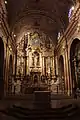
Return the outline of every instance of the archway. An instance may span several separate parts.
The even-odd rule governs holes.
[[[59,59],[59,76],[58,74],[59,80],[59,90],[63,91],[64,93],[65,87],[64,74],[64,60],[62,54]]]
[[[71,45],[70,52],[70,56],[71,70],[72,84],[72,88],[78,88],[76,87],[80,88],[80,40],[76,38],[72,43]]]
[[[12,79],[13,75],[12,77],[13,73],[13,64],[12,55],[10,55],[9,64],[9,71],[8,84],[8,93],[11,93],[12,91]]]
[[[1,98],[4,94],[4,46],[1,36],[0,38],[0,96]]]

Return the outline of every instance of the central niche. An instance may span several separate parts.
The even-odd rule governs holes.
[[[40,65],[40,55],[37,51],[36,49],[32,54],[32,66],[37,67]]]
[[[31,47],[31,51],[28,51],[28,53],[29,57],[28,55],[30,63],[29,64],[30,68],[30,72],[41,72],[42,62],[41,64],[42,59],[41,61],[42,57],[41,46],[40,45],[41,39],[39,33],[35,32],[33,33],[31,33],[29,38],[30,38],[28,43]]]

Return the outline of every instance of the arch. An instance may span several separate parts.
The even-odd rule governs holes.
[[[76,88],[79,87],[80,89],[80,40],[77,38],[75,38],[72,43],[71,45],[70,52],[70,58],[71,72],[72,86],[72,88]]]
[[[65,92],[64,89],[65,91],[65,87],[64,74],[64,59],[62,55],[60,55],[59,60],[59,74],[58,72],[59,76],[59,90],[62,90],[60,91]]]
[[[2,38],[0,36],[0,99],[4,94],[4,44]]]

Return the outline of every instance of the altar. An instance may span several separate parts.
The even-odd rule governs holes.
[[[51,108],[51,92],[49,91],[35,91],[34,94],[34,107],[37,109],[46,109],[49,108],[47,109]]]

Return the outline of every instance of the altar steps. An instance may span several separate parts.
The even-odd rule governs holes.
[[[71,104],[68,105],[60,108],[56,108],[44,109],[34,109],[36,108],[32,109],[26,108],[19,106],[13,105],[13,106],[1,111],[0,112],[8,116],[11,116],[20,120],[34,120],[32,119],[39,120],[59,120],[60,119],[61,120],[66,119],[64,120],[69,120],[70,118],[70,120],[74,118],[76,116],[78,116],[78,111],[79,111],[78,107],[75,106]]]

